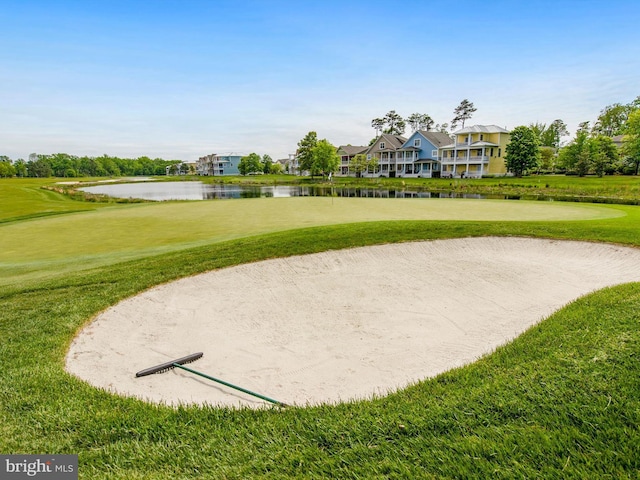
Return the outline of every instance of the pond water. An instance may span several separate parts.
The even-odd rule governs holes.
[[[156,201],[177,200],[200,200],[246,198],[276,197],[320,196],[385,198],[472,198],[476,199],[493,198],[505,199],[504,195],[492,197],[476,194],[459,194],[447,192],[434,192],[403,189],[351,188],[295,186],[251,186],[208,184],[195,181],[186,181],[182,182],[150,182],[109,184],[80,188],[79,190],[95,194],[101,194],[117,198],[132,198]]]

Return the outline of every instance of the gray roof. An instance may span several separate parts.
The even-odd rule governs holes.
[[[452,142],[452,138],[447,134],[442,132],[428,131],[420,130],[419,133],[433,144],[437,148],[444,146]]]
[[[464,128],[453,133],[456,135],[472,133],[509,133],[509,131],[503,128],[496,125],[475,125]]]
[[[355,155],[362,153],[363,153],[370,147],[366,146],[361,146],[343,145],[338,148],[338,151],[342,150],[345,154],[350,156]]]
[[[402,145],[406,142],[406,138],[399,135],[383,134],[382,133],[368,149],[367,152],[368,153],[375,151],[381,151],[379,146],[380,142],[385,142],[385,147],[382,151],[394,151],[402,147]]]

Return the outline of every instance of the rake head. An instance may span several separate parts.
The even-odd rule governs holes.
[[[136,373],[136,377],[140,377],[149,375],[157,373],[163,373],[172,369],[176,367],[176,365],[182,365],[193,362],[197,360],[203,356],[203,352],[197,352],[175,360],[170,361],[145,369],[140,371]]]

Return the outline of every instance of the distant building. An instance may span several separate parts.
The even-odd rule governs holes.
[[[228,155],[224,156],[215,154],[211,154],[199,158],[196,164],[196,171],[198,175],[205,176],[239,175],[239,171],[238,167],[241,157],[237,155]]]
[[[283,173],[290,174],[298,174],[298,163],[295,154],[289,154],[287,159],[279,159],[274,162],[281,164]]]
[[[355,156],[359,154],[363,154],[367,151],[369,147],[365,146],[357,146],[347,145],[338,147],[337,153],[340,158],[340,165],[337,174],[344,176],[355,175],[355,173],[349,171],[349,166],[352,160]]]
[[[197,173],[196,172],[197,165],[196,162],[182,162],[173,165],[169,165],[165,167],[165,173],[167,176],[176,175],[185,175]]]
[[[611,138],[614,144],[618,149],[622,148],[624,141],[624,135],[617,135]]]

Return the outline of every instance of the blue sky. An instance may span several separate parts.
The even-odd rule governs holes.
[[[510,129],[535,122],[565,121],[573,134],[580,121],[594,121],[603,107],[615,103],[628,103],[640,94],[640,3],[636,0],[587,1],[374,1],[208,1],[190,0],[68,1],[0,1],[0,155],[26,159],[31,152],[85,155],[147,156],[192,161],[207,153],[270,154],[275,160],[295,151],[297,142],[311,129],[334,144],[367,144],[375,134],[369,122],[393,109],[405,117],[415,112],[429,114],[437,123],[450,122],[455,108],[466,97],[478,108],[469,124],[496,124]]]

